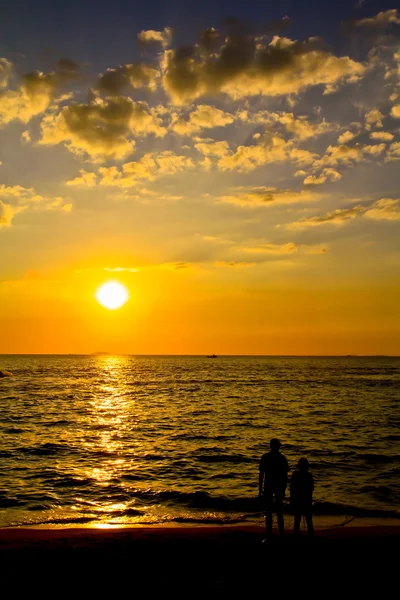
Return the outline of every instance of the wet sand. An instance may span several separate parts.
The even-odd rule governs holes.
[[[11,528],[0,530],[0,563],[3,584],[28,584],[30,590],[44,581],[55,591],[55,597],[62,596],[66,590],[89,585],[91,590],[103,590],[109,586],[132,592],[142,590],[154,593],[181,592],[190,595],[228,592],[234,594],[240,590],[245,596],[268,588],[297,590],[299,576],[306,588],[309,577],[313,587],[321,585],[320,578],[329,577],[332,585],[353,586],[357,593],[388,589],[397,583],[397,556],[400,543],[400,527],[397,521],[380,524],[373,521],[357,520],[344,527],[331,527],[318,529],[314,540],[309,540],[304,531],[297,542],[289,531],[282,541],[276,534],[271,544],[263,544],[264,528],[255,526],[162,527],[102,528],[57,528],[53,529]]]

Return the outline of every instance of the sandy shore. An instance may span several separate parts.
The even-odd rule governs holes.
[[[310,573],[314,582],[329,570],[336,584],[345,577],[360,589],[370,591],[375,586],[388,586],[397,582],[397,570],[394,566],[400,543],[400,524],[396,521],[382,522],[359,520],[345,526],[319,529],[314,540],[310,542],[305,534],[296,542],[289,531],[282,541],[276,536],[271,544],[263,544],[264,531],[262,527],[252,526],[177,527],[165,526],[118,528],[56,528],[52,529],[12,528],[0,529],[0,562],[3,582],[19,582],[21,575],[32,586],[37,579],[37,573],[42,573],[48,585],[71,585],[71,577],[81,580],[101,589],[112,582],[126,589],[144,590],[150,588],[155,592],[194,590],[201,593],[244,590],[257,592],[265,587],[267,578],[272,586],[296,586],[296,574]]]

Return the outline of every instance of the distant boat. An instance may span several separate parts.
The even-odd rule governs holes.
[[[217,355],[215,354],[211,354],[213,355],[208,355],[207,358],[217,358]]]

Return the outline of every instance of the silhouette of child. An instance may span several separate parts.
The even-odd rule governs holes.
[[[297,469],[293,473],[291,478],[290,489],[291,503],[294,513],[294,532],[297,536],[300,531],[300,527],[301,517],[304,516],[306,520],[309,535],[312,536],[314,533],[312,514],[312,496],[314,488],[314,480],[312,475],[309,471],[309,461],[305,458],[300,458],[297,465]]]

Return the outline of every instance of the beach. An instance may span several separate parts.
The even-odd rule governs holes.
[[[107,586],[125,586],[132,591],[145,590],[155,592],[186,592],[191,595],[241,591],[256,592],[271,588],[297,589],[297,574],[310,579],[309,583],[305,580],[301,585],[316,587],[322,575],[328,573],[333,586],[343,580],[348,586],[354,584],[358,591],[369,590],[378,585],[381,592],[396,581],[395,556],[400,540],[400,527],[397,521],[357,519],[348,525],[337,527],[317,528],[315,539],[309,540],[304,530],[297,541],[289,530],[282,541],[276,534],[270,544],[263,544],[264,528],[253,526],[166,526],[119,528],[9,528],[0,530],[0,558],[3,582],[30,582],[30,586],[41,585],[40,578],[44,577],[47,585],[57,585],[57,594],[79,581],[84,585],[90,583],[91,589],[103,589]]]

